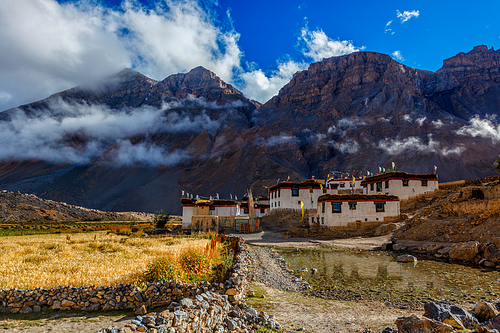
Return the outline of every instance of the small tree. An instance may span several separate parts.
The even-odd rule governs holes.
[[[498,172],[500,173],[500,155],[499,155],[497,160],[495,160],[495,162],[493,164],[494,169]]]
[[[166,214],[163,209],[159,211],[155,212],[155,214],[153,218],[153,224],[154,222],[156,228],[158,229],[162,229],[166,227],[169,222],[171,213],[170,212]]]

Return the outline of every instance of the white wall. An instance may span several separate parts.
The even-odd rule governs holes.
[[[327,181],[327,184],[335,185],[335,184],[339,187],[336,189],[340,190],[345,189],[352,189],[351,182],[352,184],[352,177],[349,181],[349,179],[339,180],[341,179],[334,179]],[[360,189],[362,188],[361,183],[362,180],[361,179],[354,182],[355,188],[356,189]],[[340,187],[341,182],[342,183],[344,183],[344,187]]]
[[[216,209],[210,210],[210,215],[213,216],[236,216],[236,212],[237,212],[236,206],[212,206]]]
[[[194,216],[196,212],[196,206],[183,206],[182,223],[182,229],[190,229],[191,227],[191,220],[192,216]]]
[[[314,222],[317,223],[317,218],[320,217],[320,225],[329,227],[340,226],[347,226],[349,223],[358,221],[365,222],[370,222],[383,221],[384,217],[393,216],[400,216],[400,201],[385,201],[384,212],[376,212],[375,201],[356,201],[356,210],[350,210],[349,206],[349,202],[341,202],[341,213],[332,213],[332,202],[325,202],[325,211],[323,212],[322,202],[318,203],[317,214]]]
[[[385,188],[385,180],[381,181],[382,185],[382,190],[377,192],[377,184],[374,184],[372,191],[369,183],[366,188],[366,194],[376,194],[378,193],[395,195],[399,197],[401,201],[402,200],[415,196],[429,192],[432,192],[440,187],[437,180],[427,180],[427,186],[422,186],[421,180],[409,179],[408,186],[403,186],[403,179],[389,179],[389,188]]]
[[[301,208],[299,201],[303,201],[305,210],[312,210],[316,209],[317,205],[317,201],[320,196],[327,193],[330,194],[337,194],[337,189],[325,189],[324,188],[325,192],[319,188],[313,189],[312,194],[309,188],[299,188],[299,196],[292,196],[292,189],[288,187],[282,187],[280,190],[280,195],[278,198],[277,195],[278,191],[273,191],[273,195],[270,201],[270,208],[271,212],[277,210],[283,209],[287,209],[300,210]]]

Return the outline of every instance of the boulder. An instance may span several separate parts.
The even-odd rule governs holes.
[[[396,323],[399,333],[446,333],[451,332],[455,329],[451,326],[429,318],[413,315],[409,317],[401,317],[396,320]]]
[[[397,257],[397,261],[400,262],[417,262],[417,258],[411,255],[405,254]]]
[[[484,323],[480,324],[476,327],[476,332],[481,333],[494,332],[494,330],[496,330],[500,332],[500,315],[497,315],[497,316]]]
[[[497,249],[491,253],[488,257],[487,260],[491,262],[496,264],[500,264],[500,249]]]
[[[429,302],[424,304],[424,316],[431,319],[441,322],[456,323],[453,327],[458,328],[460,327],[460,323],[464,328],[470,329],[475,327],[478,323],[477,319],[468,312],[459,307],[455,306],[451,306],[446,304],[442,304],[433,302]]]
[[[472,261],[476,257],[479,252],[480,248],[480,243],[476,241],[471,242],[463,243],[456,244],[450,249],[449,254],[450,259],[468,261]]]
[[[494,305],[488,302],[482,302],[477,304],[476,304],[471,312],[472,315],[481,323],[483,323],[493,318],[498,315],[499,315],[499,311],[496,309]]]

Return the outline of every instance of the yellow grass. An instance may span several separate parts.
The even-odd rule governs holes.
[[[136,283],[138,277],[145,272],[148,264],[161,256],[171,257],[177,257],[188,248],[197,248],[204,249],[209,241],[205,239],[173,238],[131,238],[102,233],[92,234],[70,234],[71,240],[67,240],[66,235],[39,235],[4,237],[0,238],[0,289],[13,288],[25,289],[38,287],[51,288],[60,285],[79,286],[104,285],[109,286],[124,283]]]

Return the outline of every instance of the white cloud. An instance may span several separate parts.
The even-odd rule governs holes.
[[[420,125],[418,126],[422,126],[424,122],[426,119],[425,115],[424,117],[419,117],[421,118],[416,119],[416,122]]]
[[[401,13],[398,9],[397,12],[397,17],[400,18],[402,24],[403,23],[404,23],[413,17],[418,18],[419,14],[419,10],[407,11],[403,11],[403,13]]]
[[[470,120],[470,125],[464,126],[455,133],[462,135],[469,135],[473,137],[480,137],[487,138],[491,139],[493,143],[500,141],[500,124],[496,125],[492,122],[495,120],[494,118],[490,119],[482,119],[477,116]]]
[[[262,102],[265,102],[278,93],[281,88],[290,81],[294,74],[299,71],[307,69],[308,64],[304,63],[300,63],[293,61],[283,62],[278,64],[278,69],[274,71],[268,76],[260,69],[240,74],[240,78],[244,81],[242,91],[246,97]]]
[[[346,142],[340,142],[330,141],[328,144],[333,147],[337,150],[341,152],[343,154],[347,153],[350,154],[354,154],[358,152],[360,148],[360,146],[357,141],[353,140],[349,140]]]
[[[404,59],[404,58],[399,50],[394,51],[391,55],[395,60],[399,61],[403,61]]]
[[[51,94],[83,83],[87,83],[115,73],[126,67],[132,67],[144,74],[155,79],[162,79],[171,74],[186,71],[201,65],[215,72],[224,80],[230,82],[234,71],[239,69],[241,52],[237,44],[239,36],[236,32],[224,32],[217,28],[211,17],[193,0],[159,2],[156,8],[146,9],[138,2],[126,0],[119,9],[104,8],[96,2],[83,0],[61,4],[53,0],[1,0],[0,5],[0,89],[0,111],[10,107],[44,98]]]
[[[431,122],[433,126],[437,128],[440,128],[445,125],[444,124],[439,118],[437,121],[433,121]]]
[[[189,154],[185,151],[178,150],[171,152],[166,151],[166,149],[149,143],[140,143],[133,145],[129,140],[123,140],[118,143],[118,148],[112,151],[112,159],[113,157],[112,166],[129,166],[138,164],[151,166],[166,165],[168,166],[175,165],[181,162],[186,161],[190,158]]]
[[[240,78],[243,82],[242,91],[248,98],[256,100],[263,103],[269,100],[272,96],[277,95],[280,89],[289,82],[295,73],[307,69],[308,63],[290,60],[285,62],[279,62],[277,70],[271,71],[268,75],[260,69],[253,70],[240,74]],[[351,41],[346,41],[334,40],[330,38],[321,30],[311,31],[305,26],[301,31],[301,35],[299,41],[303,47],[302,51],[304,56],[311,58],[316,62],[334,56],[340,56],[361,50],[363,47],[359,48],[354,46]]]
[[[387,23],[385,27],[385,31],[384,31],[386,34],[389,33],[392,35],[396,32],[394,31],[390,27],[393,22],[393,20],[391,20],[388,22]]]
[[[124,0],[120,8],[106,8],[97,1],[82,0],[60,3],[54,0],[1,0],[0,8],[0,111],[13,107],[45,98],[52,94],[82,84],[87,84],[116,73],[126,67],[130,67],[155,80],[161,80],[169,75],[187,71],[198,66],[202,66],[214,72],[228,83],[241,83],[241,88],[249,98],[264,102],[278,93],[280,88],[290,80],[295,72],[306,69],[309,63],[292,60],[278,63],[276,71],[266,72],[258,69],[246,71],[242,68],[241,61],[243,54],[238,45],[239,34],[231,28],[221,29],[221,24],[210,9],[205,9],[195,0],[174,1],[170,0],[160,1],[147,7],[134,0]],[[305,57],[318,61],[324,58],[346,54],[360,50],[349,41],[333,40],[321,30],[313,31],[303,28],[299,37]]]
[[[362,50],[364,47],[359,48],[353,45],[351,41],[343,40],[334,40],[330,38],[321,30],[311,31],[306,27],[304,27],[301,32],[301,40],[305,45],[303,52],[304,55],[312,59],[316,62],[320,61],[326,58],[348,54]]]
[[[279,145],[283,145],[297,142],[297,138],[295,136],[285,133],[281,133],[277,136],[275,136],[264,139],[265,141],[266,146],[271,147]]]
[[[390,139],[386,138],[378,143],[378,148],[382,149],[387,153],[391,155],[397,155],[407,150],[418,152],[437,153],[446,156],[451,154],[455,154],[460,155],[465,149],[464,145],[459,145],[453,148],[446,147],[442,147],[442,144],[434,140],[430,134],[428,137],[428,141],[426,144],[420,137],[409,137],[402,140],[396,139]]]
[[[28,117],[20,110],[16,111],[11,122],[0,122],[0,160],[12,159],[17,160],[34,159],[57,163],[87,163],[93,158],[105,156],[109,163],[121,165],[142,162],[150,165],[171,164],[188,156],[188,152],[168,151],[168,145],[159,147],[148,142],[148,136],[155,133],[164,132],[184,133],[189,132],[199,133],[203,130],[213,131],[224,127],[224,119],[211,119],[203,111],[195,116],[184,113],[170,111],[167,104],[162,110],[146,106],[133,109],[112,110],[102,105],[90,105],[79,103],[67,103],[59,98],[50,102],[49,107],[53,115],[66,114],[64,118],[49,116],[47,111],[43,117]],[[132,145],[129,138],[139,134],[146,138]],[[204,101],[200,100],[198,104],[203,105]],[[111,154],[104,153],[111,149]],[[192,97],[188,102],[193,103]]]

